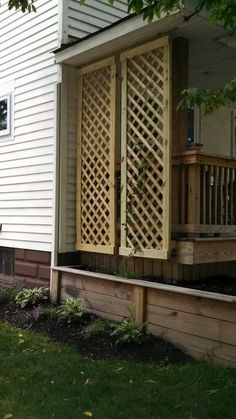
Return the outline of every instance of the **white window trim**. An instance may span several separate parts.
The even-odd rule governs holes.
[[[11,94],[10,93],[5,95],[0,96],[0,101],[7,99],[7,129],[3,130],[0,130],[0,137],[3,137],[11,135],[11,128],[12,130],[11,124],[12,114],[11,116],[12,110],[11,102],[12,102],[11,98]]]
[[[195,107],[191,107],[187,108],[190,109],[194,110],[194,140],[193,145],[195,145],[202,144],[201,137],[201,110],[199,106],[193,106]]]
[[[13,80],[10,81],[6,80],[6,82],[2,81],[0,87],[0,100],[6,98],[8,98],[9,102],[8,123],[8,129],[1,132],[0,133],[0,143],[2,143],[10,141],[14,139],[14,89],[15,81]]]

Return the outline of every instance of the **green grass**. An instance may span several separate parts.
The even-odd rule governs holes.
[[[13,419],[76,419],[85,418],[84,412],[91,412],[93,418],[102,419],[196,419],[200,418],[209,419],[236,419],[236,371],[219,367],[214,367],[207,364],[194,362],[180,366],[170,366],[166,368],[162,368],[149,364],[120,361],[97,361],[80,356],[70,349],[54,343],[41,335],[19,330],[0,323],[0,419],[11,413]]]

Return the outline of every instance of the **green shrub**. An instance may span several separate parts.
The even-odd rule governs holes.
[[[51,307],[47,308],[43,306],[38,306],[33,308],[32,314],[35,320],[39,320],[37,319],[44,320],[54,320],[58,318],[58,315],[56,309]]]
[[[69,323],[77,321],[84,315],[86,311],[86,307],[82,298],[72,299],[74,298],[69,298],[57,309],[57,313],[60,319],[63,320],[67,321],[67,323]]]
[[[38,287],[40,288],[28,289],[24,288],[19,292],[18,293],[15,298],[16,304],[20,306],[22,308],[24,308],[28,306],[32,306],[37,305],[48,300],[49,294],[49,288],[45,287]]]
[[[17,288],[12,288],[8,289],[0,289],[0,305],[6,304],[10,302],[14,302],[16,296],[19,291],[19,289]]]
[[[143,335],[144,330],[146,323],[143,323],[139,328],[136,324],[135,319],[133,313],[133,309],[134,307],[132,306],[129,311],[130,311],[130,317],[124,320],[120,323],[114,324],[113,329],[112,335],[116,336],[117,338],[116,343],[141,343]]]
[[[86,337],[91,337],[111,331],[114,326],[114,323],[107,320],[100,319],[96,319],[87,326],[86,326],[84,330],[84,335],[85,333]]]

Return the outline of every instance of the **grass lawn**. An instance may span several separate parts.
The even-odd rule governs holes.
[[[236,418],[236,371],[208,365],[204,363],[191,362],[184,365],[173,365],[163,368],[150,364],[121,361],[95,361],[90,358],[82,357],[72,350],[53,342],[39,334],[18,330],[12,327],[0,323],[0,419],[10,417],[17,419],[47,419],[51,418],[62,419],[80,419],[91,416],[98,419],[156,419],[160,418],[167,419],[195,419],[202,418],[207,419]]]

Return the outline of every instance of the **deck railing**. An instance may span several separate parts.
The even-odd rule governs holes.
[[[178,156],[174,156],[173,161],[173,200],[174,200],[172,217],[173,221],[172,232],[185,233],[197,235],[202,234],[212,234],[236,236],[236,160],[208,155],[198,151],[190,151]]]

